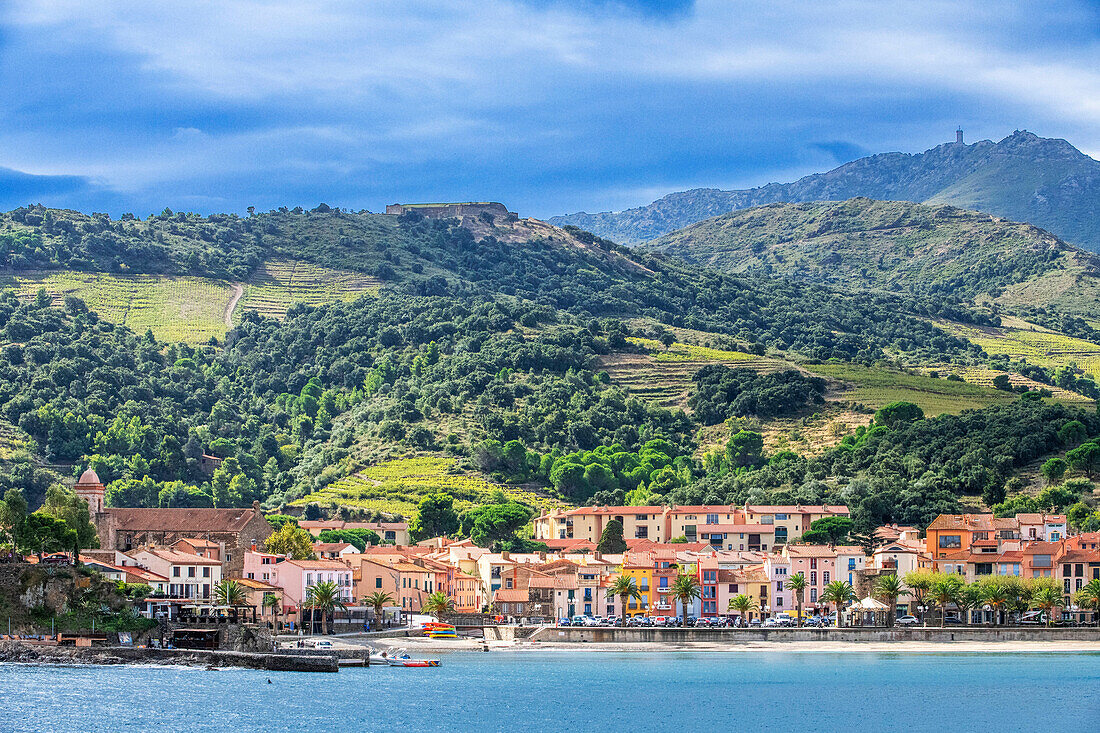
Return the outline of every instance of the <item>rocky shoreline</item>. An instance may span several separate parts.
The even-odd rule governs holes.
[[[109,647],[87,648],[44,646],[11,642],[0,644],[0,663],[52,665],[125,665],[178,666],[213,669],[230,667],[280,671],[338,672],[337,656],[317,656],[196,650],[160,649],[133,647]]]

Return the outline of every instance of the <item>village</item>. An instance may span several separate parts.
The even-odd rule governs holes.
[[[534,537],[547,549],[528,553],[494,552],[467,539],[431,538],[413,543],[407,522],[357,522],[338,519],[296,520],[311,542],[307,560],[264,549],[274,529],[259,507],[220,509],[133,509],[104,507],[104,488],[93,471],[85,471],[74,491],[88,502],[101,547],[80,551],[79,564],[107,580],[148,590],[134,605],[151,623],[145,643],[156,647],[240,648],[239,625],[265,631],[256,650],[317,645],[317,637],[420,632],[425,618],[445,619],[463,634],[485,637],[491,627],[762,628],[816,627],[1037,626],[1088,624],[1095,620],[1100,582],[1100,533],[1070,535],[1064,515],[1022,514],[1001,519],[989,514],[939,515],[923,533],[913,527],[882,525],[861,545],[847,540],[848,510],[845,506],[762,505],[587,507],[545,511],[534,520]],[[321,541],[322,533],[364,529],[377,536],[379,544]],[[803,536],[819,539],[839,527],[838,542],[805,543]],[[25,561],[54,564],[71,560],[60,554]]]

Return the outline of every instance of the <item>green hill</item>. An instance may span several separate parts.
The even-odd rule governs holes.
[[[732,273],[753,273],[854,288],[876,288],[888,291],[960,296],[982,302],[992,301],[1013,312],[1050,311],[1100,321],[1100,256],[1069,245],[1042,229],[944,205],[925,205],[860,198],[838,203],[773,204],[712,218],[669,234],[643,246]]]
[[[997,143],[987,140],[968,145],[948,143],[918,154],[884,153],[855,160],[830,171],[807,176],[789,184],[774,183],[748,190],[695,189],[668,195],[648,205],[618,212],[578,213],[550,219],[556,225],[573,224],[619,243],[634,244],[653,239],[694,223],[736,210],[780,202],[840,201],[858,197],[953,205],[1039,226],[1070,242],[1093,251],[1100,251],[1100,164],[1063,140],[1042,138],[1025,131],[1018,131]]]
[[[826,285],[726,273],[658,253],[626,249],[577,229],[510,217],[443,220],[330,209],[282,210],[243,217],[173,213],[122,222],[35,207],[11,213],[0,228],[5,265],[13,278],[114,278],[137,284],[136,303],[167,279],[255,285],[251,306],[247,290],[223,340],[198,346],[113,324],[127,319],[92,298],[0,295],[0,419],[16,424],[41,463],[96,468],[114,506],[244,506],[257,499],[272,509],[290,510],[316,503],[326,512],[412,512],[418,499],[434,490],[452,492],[459,510],[512,498],[534,509],[554,501],[616,503],[638,488],[655,502],[849,501],[862,527],[883,521],[919,522],[933,509],[957,510],[959,497],[986,485],[1002,487],[1016,469],[1063,447],[1057,429],[1078,419],[1089,436],[1100,432],[1096,411],[1058,400],[967,386],[901,370],[938,365],[965,368],[990,361],[977,346],[947,329],[994,327],[983,313],[943,293],[856,291]],[[870,409],[898,396],[911,396],[933,414],[963,411],[959,422],[946,413],[907,430],[899,426],[845,435],[838,416],[836,441],[812,459],[780,451],[703,457],[702,438],[727,440],[717,414],[764,431],[770,420],[816,419],[819,411],[871,420]],[[706,419],[682,409],[700,389],[700,371],[709,374]],[[199,457],[209,451],[227,459],[212,476],[202,472]],[[806,385],[822,391],[815,369],[827,377],[830,393],[809,400]],[[918,474],[885,480],[879,472],[897,464]],[[0,474],[0,489],[23,485],[19,470]],[[327,291],[321,282],[332,272],[345,278]],[[656,366],[644,376],[629,372],[642,363]],[[870,486],[854,480],[866,474],[876,476]]]

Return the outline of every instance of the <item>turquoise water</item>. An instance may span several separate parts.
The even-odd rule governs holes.
[[[68,667],[0,666],[0,731],[386,731],[668,731],[673,730],[788,731],[973,730],[1022,731],[1085,730],[1100,724],[1100,654],[1037,654],[787,653],[783,652],[586,654],[581,652],[449,653],[436,669],[346,669],[335,675],[137,667]]]

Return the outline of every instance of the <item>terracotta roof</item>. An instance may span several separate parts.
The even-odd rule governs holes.
[[[330,570],[335,571],[346,570],[350,570],[350,566],[343,562],[336,560],[322,559],[320,560],[288,560],[284,563],[291,564],[306,570]]]
[[[206,532],[237,532],[243,530],[247,524],[257,516],[258,512],[253,507],[220,509],[212,508],[109,508],[105,510],[114,519],[116,531],[127,531]],[[256,541],[264,538],[256,536]]]
[[[849,508],[845,505],[746,505],[745,508],[748,512],[756,514],[778,513],[793,514],[849,514]]]
[[[254,579],[244,578],[232,578],[232,580],[244,587],[255,590],[274,591],[281,591],[281,588]]]
[[[185,542],[196,549],[219,549],[219,545],[211,541],[205,539],[185,537],[186,538],[181,538],[176,542]]]
[[[81,475],[77,482],[77,485],[94,485],[102,483],[96,472],[90,468],[87,468]]]
[[[988,531],[994,529],[993,514],[961,514],[955,515],[939,514],[928,526],[928,530],[955,530]]]
[[[220,566],[221,562],[217,560],[206,558],[193,554],[169,549],[157,548],[139,548],[131,553],[133,557],[142,552],[146,552],[169,562],[174,565],[203,565]]]
[[[143,568],[134,566],[123,566],[126,572],[128,578],[132,576],[146,582],[166,582],[169,580],[167,577]],[[132,582],[128,580],[127,582]]]
[[[334,543],[314,543],[313,546],[315,552],[341,552],[347,548],[351,548],[357,552],[355,546],[349,543],[343,542],[336,542]]]
[[[697,531],[699,535],[715,533],[743,533],[766,534],[774,534],[774,525],[752,524],[710,524],[706,525],[697,525]]]
[[[528,584],[530,588],[573,589],[579,588],[576,575],[556,575],[547,577],[539,576],[532,576]]]
[[[404,530],[408,528],[408,522],[394,522],[390,523],[380,522],[360,522],[337,520],[299,520],[298,524],[302,528],[308,530],[314,529],[325,530],[355,529],[384,530]]]
[[[837,553],[833,547],[826,545],[788,545],[786,549],[787,553],[793,557],[835,557]]]
[[[529,591],[526,589],[502,589],[497,590],[494,594],[493,602],[525,602],[529,601]]]
[[[1015,519],[1022,524],[1044,524],[1048,523],[1059,524],[1063,524],[1067,521],[1065,515],[1034,513],[1022,513],[1016,515]]]

